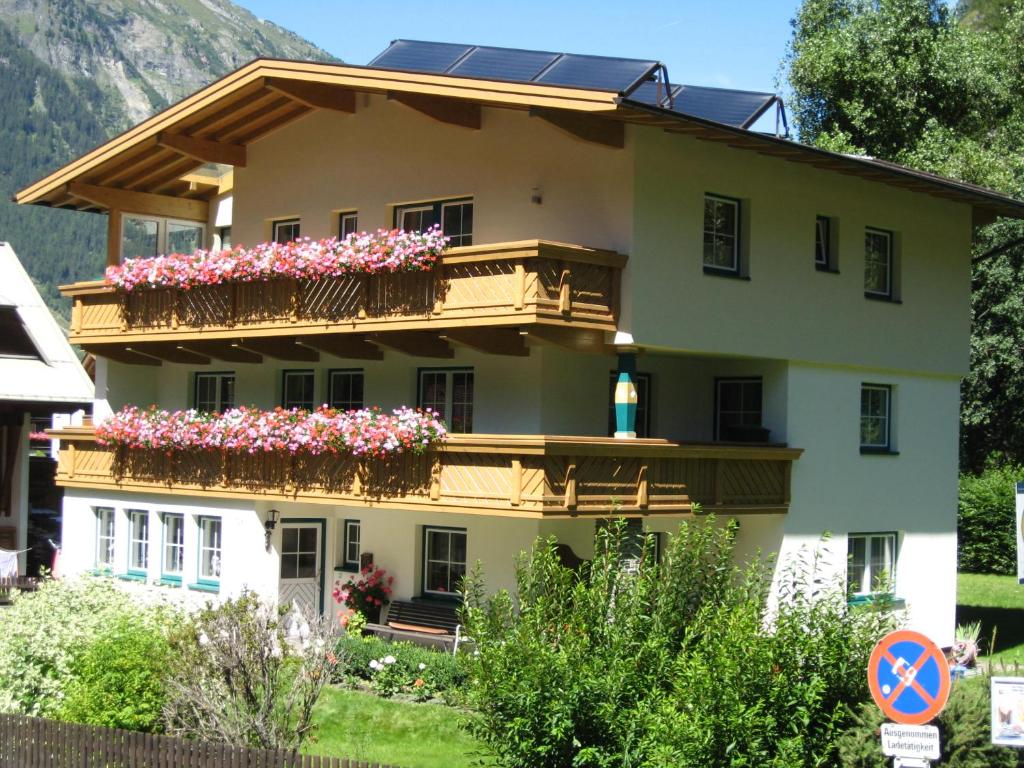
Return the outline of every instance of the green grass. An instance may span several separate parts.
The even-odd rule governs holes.
[[[986,658],[990,657],[996,664],[1024,664],[1024,585],[1020,585],[1015,577],[984,574],[962,574],[958,575],[957,623],[962,625],[976,621],[982,621],[982,649]],[[989,645],[995,634],[995,654],[989,654]]]
[[[327,687],[318,703],[314,715],[319,727],[316,741],[304,749],[311,754],[334,756],[409,768],[469,768],[478,758],[473,754],[477,743],[459,727],[458,720],[464,715],[458,710],[440,704],[419,704],[389,700],[356,691]]]

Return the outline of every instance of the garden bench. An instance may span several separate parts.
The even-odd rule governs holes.
[[[408,601],[393,601],[388,607],[386,616],[381,624],[366,624],[366,630],[389,640],[403,640],[426,646],[439,647],[456,652],[460,644],[469,640],[463,635],[458,615],[458,610],[456,604],[425,600],[410,600]]]

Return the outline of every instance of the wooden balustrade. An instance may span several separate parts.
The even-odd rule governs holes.
[[[449,249],[431,272],[348,276],[314,281],[283,279],[254,283],[232,283],[181,290],[170,288],[141,288],[125,294],[100,280],[60,287],[73,300],[70,341],[85,345],[150,341],[180,341],[198,338],[237,339],[246,337],[398,330],[422,330],[485,325],[569,324],[578,329],[615,330],[620,273],[627,257],[610,251],[536,240],[462,247]]]
[[[446,444],[421,455],[406,454],[386,459],[358,459],[348,456],[303,456],[226,454],[210,452],[168,454],[160,451],[103,449],[96,443],[93,428],[81,427],[50,432],[62,440],[57,477],[60,486],[228,498],[251,498],[416,509],[532,518],[601,515],[618,510],[626,514],[687,513],[697,501],[708,511],[741,512],[784,512],[788,509],[791,465],[801,450],[773,446],[683,445],[657,439],[619,440],[608,438],[489,435],[453,435]]]

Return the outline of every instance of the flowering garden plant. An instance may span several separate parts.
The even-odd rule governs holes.
[[[390,601],[394,579],[384,569],[373,566],[365,566],[360,570],[358,578],[350,578],[342,587],[334,589],[332,596],[337,603],[357,611],[367,618],[379,616],[381,608]]]
[[[356,456],[382,457],[406,452],[421,453],[433,444],[444,441],[447,435],[445,426],[434,411],[400,407],[387,414],[378,408],[344,411],[323,407],[312,411],[279,408],[269,411],[243,407],[230,409],[221,414],[191,410],[170,412],[152,407],[145,410],[128,405],[96,427],[97,442],[102,446],[175,451],[217,450],[238,453],[285,453],[295,455],[350,454]]]
[[[446,248],[448,240],[436,225],[423,232],[407,232],[399,229],[354,233],[342,238],[333,237],[319,240],[301,238],[289,243],[262,243],[252,248],[238,246],[222,251],[197,250],[193,253],[129,259],[106,269],[106,279],[118,289],[129,292],[135,288],[173,287],[185,290],[204,285],[216,285],[229,282],[256,282],[279,278],[318,280],[356,274],[429,271]]]

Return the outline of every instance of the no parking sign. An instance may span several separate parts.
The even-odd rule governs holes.
[[[876,645],[869,660],[868,675],[869,689],[876,703],[887,717],[894,722],[909,725],[920,725],[928,722],[937,716],[945,706],[950,692],[950,670],[944,653],[925,635],[909,630],[898,630],[887,635]]]

